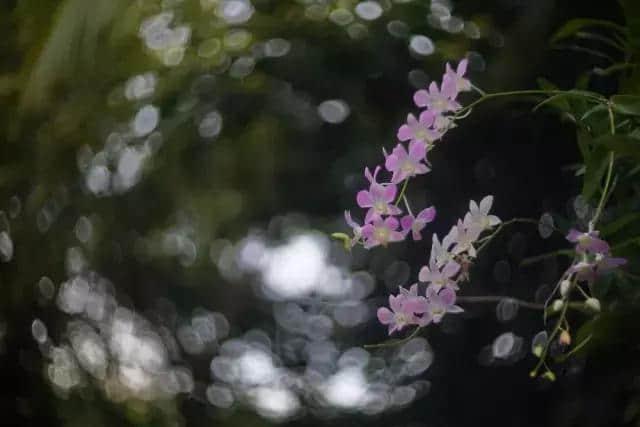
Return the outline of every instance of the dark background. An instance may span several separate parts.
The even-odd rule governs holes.
[[[64,281],[64,255],[78,213],[98,212],[102,218],[102,240],[91,255],[92,266],[117,284],[117,293],[142,313],[159,297],[169,298],[182,313],[199,304],[224,313],[231,322],[231,336],[270,321],[269,306],[245,288],[225,283],[213,266],[201,261],[187,271],[167,258],[141,263],[133,255],[133,237],[168,224],[178,207],[212,218],[206,233],[236,241],[252,227],[267,228],[272,217],[293,212],[303,215],[308,226],[325,232],[342,231],[341,211],[355,208],[355,192],[364,185],[361,169],[381,161],[380,146],[392,147],[395,130],[411,106],[412,89],[407,82],[407,71],[418,67],[438,79],[445,60],[439,57],[420,62],[408,55],[404,42],[388,36],[382,22],[371,23],[368,40],[356,42],[318,24],[283,25],[278,22],[283,5],[256,1],[257,10],[277,17],[257,30],[292,40],[292,51],[281,60],[259,65],[267,75],[276,76],[313,103],[329,98],[346,99],[352,112],[343,124],[313,123],[306,128],[295,121],[296,106],[284,106],[271,89],[251,92],[220,77],[213,91],[199,91],[199,103],[215,103],[225,116],[224,134],[216,144],[200,144],[192,125],[179,125],[166,134],[177,143],[164,145],[152,170],[128,193],[97,199],[80,188],[74,153],[79,144],[100,145],[101,129],[121,113],[83,107],[86,91],[101,99],[123,75],[126,65],[93,75],[74,68],[75,77],[57,81],[49,100],[31,111],[20,111],[20,89],[0,94],[3,134],[0,154],[3,204],[14,194],[25,199],[23,215],[15,227],[15,260],[0,266],[0,311],[5,329],[0,356],[0,425],[160,425],[157,419],[135,422],[120,405],[103,400],[95,391],[76,391],[67,399],[56,398],[46,378],[42,356],[29,331],[34,317],[45,320],[52,336],[63,334],[65,317],[52,306],[40,304],[33,284],[45,273],[57,283]],[[539,313],[522,309],[515,320],[503,324],[496,319],[493,305],[465,306],[467,313],[427,332],[436,362],[422,375],[432,383],[430,392],[405,409],[373,417],[342,413],[327,421],[309,415],[288,421],[293,425],[489,426],[622,426],[625,410],[634,399],[637,370],[637,317],[628,318],[629,331],[611,332],[623,337],[559,368],[559,380],[553,383],[530,379],[528,373],[535,362],[531,354],[508,366],[479,366],[478,353],[503,331],[513,331],[527,340],[542,328]],[[573,125],[546,109],[531,114],[531,101],[486,102],[449,134],[432,155],[433,172],[412,184],[409,194],[423,208],[427,200],[438,208],[438,217],[423,242],[399,244],[381,255],[382,248],[366,254],[357,249],[352,261],[359,268],[379,269],[399,258],[410,264],[412,278],[427,258],[430,231],[443,235],[465,210],[468,200],[494,194],[494,212],[502,218],[536,217],[547,211],[571,219],[571,198],[580,192],[581,183],[566,166],[579,161]],[[536,78],[543,77],[563,88],[571,88],[580,72],[603,63],[586,53],[549,49],[549,37],[562,23],[576,16],[624,21],[615,1],[499,1],[457,1],[455,11],[460,17],[489,16],[492,30],[503,35],[504,47],[496,48],[483,38],[472,47],[486,58],[486,71],[470,71],[473,82],[488,92],[537,87]],[[497,239],[474,268],[472,282],[462,295],[510,295],[529,300],[564,267],[565,259],[519,268],[521,259],[566,245],[560,236],[542,241],[534,226],[516,225]],[[29,32],[38,33],[37,22],[47,22],[46,10],[18,20],[19,2],[0,2],[0,20],[8,19],[1,35],[0,68],[8,74],[29,68],[34,48],[20,40],[20,26],[34,26]],[[184,425],[264,425],[269,423],[245,408],[222,414],[195,399],[178,398]],[[70,201],[48,232],[43,234],[34,227],[37,211],[61,182],[68,186]],[[195,66],[176,77],[159,102],[163,108],[177,104],[201,71]],[[339,338],[354,346],[384,340],[384,329],[374,321]],[[417,15],[422,2],[393,6],[418,34],[432,32]],[[224,202],[217,203],[229,188],[242,194],[244,202],[238,214],[224,220]],[[512,272],[506,284],[494,280],[494,263],[507,260]],[[590,89],[607,95],[616,90],[615,81],[595,78]],[[208,360],[188,360],[196,377],[208,375]],[[62,110],[81,121],[60,131]],[[380,280],[374,296],[382,302],[388,292]],[[457,37],[440,33],[433,36],[454,43]],[[40,8],[52,10],[57,2],[46,2]]]

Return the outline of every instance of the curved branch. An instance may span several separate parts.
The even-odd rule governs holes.
[[[519,306],[535,310],[544,310],[544,306],[545,305],[526,301],[514,298],[507,296],[461,296],[456,298],[456,302],[467,303],[497,303],[503,300],[510,300],[518,304]]]

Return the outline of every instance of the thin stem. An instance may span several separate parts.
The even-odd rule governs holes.
[[[565,359],[569,357],[577,352],[581,349],[591,340],[592,336],[593,335],[590,335],[586,338],[565,355],[564,356]]]
[[[603,102],[603,99],[594,95],[587,94],[587,93],[567,91],[557,90],[525,90],[521,91],[514,91],[500,92],[483,95],[482,97],[463,108],[457,112],[457,115],[471,109],[481,103],[490,99],[502,97],[514,96],[537,95],[570,95],[590,99],[599,102]]]
[[[478,242],[483,244],[475,251],[478,253],[482,251],[504,227],[516,223],[529,223],[538,224],[537,220],[529,218],[515,218],[501,223],[495,231],[491,234],[479,240]]]
[[[477,86],[472,84],[471,87],[483,97],[487,95],[485,91],[484,91],[480,88]]]
[[[636,243],[640,243],[640,237],[634,237],[629,239],[628,239],[618,244],[613,246],[611,249],[614,251],[618,250],[629,245]]]
[[[404,195],[408,185],[409,179],[405,179],[405,180],[397,199],[395,203],[396,208],[397,207],[402,199]]]
[[[610,103],[609,102],[608,107],[609,117],[611,134],[614,135],[615,135],[616,128],[615,123],[615,119],[612,104]]]
[[[608,194],[613,168],[615,154],[612,150],[609,154],[609,161],[607,174],[603,191],[600,199],[598,205],[596,212],[593,217],[589,224],[589,230],[593,231],[598,221],[605,203],[605,201],[608,197]],[[611,102],[608,105],[609,118],[611,135],[615,135],[616,130],[614,113],[613,108]]]
[[[560,330],[567,311],[569,306],[568,302],[565,297],[563,300],[563,305],[561,313],[559,318],[551,334],[548,339],[542,352],[539,361],[531,373],[534,378],[538,371],[543,364],[545,364],[545,360],[551,344]]]
[[[520,266],[525,266],[533,264],[544,260],[549,258],[553,258],[559,256],[573,256],[574,251],[570,249],[562,249],[543,254],[526,258],[520,262]]]
[[[582,288],[580,285],[576,285],[575,288],[577,288],[585,299],[589,299],[590,297]]]
[[[406,337],[401,339],[392,340],[377,344],[370,344],[362,346],[366,349],[390,347],[397,345],[402,344],[409,341],[415,337],[419,332],[423,328],[419,326],[414,329],[412,333]]]
[[[412,218],[414,216],[411,209],[407,198],[406,195],[403,195],[402,198],[406,208],[407,208],[407,211]]]
[[[607,174],[605,182],[605,186],[602,193],[596,212],[593,218],[589,224],[590,231],[593,231],[597,223],[602,212],[604,206],[604,202],[607,197],[608,192],[611,179],[614,161],[614,152],[611,150]]]
[[[519,306],[535,310],[544,310],[544,305],[542,304],[534,303],[514,298],[507,296],[461,296],[456,298],[456,302],[467,303],[497,303],[503,300],[509,300],[514,302],[518,304]]]

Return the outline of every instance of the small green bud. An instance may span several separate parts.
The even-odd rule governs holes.
[[[332,233],[331,236],[332,238],[343,242],[343,244],[346,250],[350,250],[351,248],[351,237],[344,233]]]
[[[571,344],[571,336],[568,331],[564,330],[563,330],[560,335],[559,338],[559,342],[561,345],[568,346]]]
[[[591,297],[592,298],[588,298],[585,302],[585,307],[597,313],[601,312],[601,305],[599,300],[595,298]]]
[[[546,371],[542,376],[542,378],[546,379],[553,382],[554,381],[556,380],[556,377],[554,373],[550,371]]]
[[[552,307],[552,311],[557,312],[558,312],[563,309],[564,303],[562,300],[558,299],[557,299],[553,301]]]
[[[572,282],[568,280],[563,280],[560,285],[560,292],[563,297],[566,297],[569,292],[570,288],[571,289]]]
[[[532,348],[532,352],[536,357],[540,358],[542,354],[543,350],[544,347],[541,345],[537,345]]]

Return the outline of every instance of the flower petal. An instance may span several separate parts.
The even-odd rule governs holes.
[[[419,273],[418,280],[425,283],[431,281],[432,275],[431,271],[428,266],[424,266],[420,269]]]
[[[402,304],[404,301],[404,296],[400,295],[394,296],[396,295],[390,295],[389,298],[389,305],[391,309],[394,313],[396,313],[400,312],[402,308]]]
[[[353,229],[361,227],[351,218],[350,211],[346,210],[345,209],[344,215],[346,223]]]
[[[420,142],[413,142],[409,144],[409,151],[408,155],[411,160],[416,161],[420,161],[425,158],[427,152],[425,143]]]
[[[435,114],[431,111],[429,110],[425,110],[420,114],[419,119],[420,124],[426,126],[430,126],[434,123],[435,119]]]
[[[572,230],[571,228],[566,236],[566,239],[571,242],[577,242],[578,240],[584,233],[572,228]]]
[[[429,86],[429,94],[432,96],[441,94],[440,93],[440,91],[436,82],[434,81],[433,80]]]
[[[456,275],[459,271],[461,267],[457,262],[453,261],[449,261],[444,267],[442,271],[443,275],[448,278],[450,278]]]
[[[399,169],[400,167],[400,162],[397,156],[393,154],[391,154],[386,157],[385,164],[385,166],[388,171],[393,172]]]
[[[432,222],[435,218],[436,214],[436,210],[433,206],[423,210],[419,213],[418,214],[416,218],[427,223]]]
[[[464,309],[462,307],[455,305],[451,305],[447,310],[447,312],[452,313],[459,313],[464,312]]]
[[[412,138],[413,136],[413,132],[411,128],[406,124],[404,124],[398,129],[397,136],[398,140],[402,141],[406,141]]]
[[[385,226],[391,230],[395,230],[398,228],[399,224],[398,220],[394,217],[392,216],[388,216],[384,221],[384,226]]]
[[[405,215],[407,216],[402,217],[400,221],[401,226],[403,230],[406,230],[411,229],[414,222],[414,218],[410,215]]]
[[[481,200],[480,205],[480,210],[482,214],[486,215],[490,211],[493,201],[493,197],[492,195],[488,195]]]
[[[388,308],[384,307],[380,307],[377,311],[377,317],[380,323],[386,325],[390,324],[394,322],[394,315]]]
[[[438,294],[442,301],[447,307],[452,305],[455,303],[456,297],[456,293],[451,289],[447,288],[443,288]]]
[[[476,215],[478,212],[479,208],[477,204],[474,200],[470,200],[469,203],[469,211],[471,214],[472,215]]]
[[[362,236],[368,239],[369,239],[373,236],[374,230],[374,226],[371,224],[366,224],[361,228]]]
[[[429,97],[429,93],[426,90],[422,89],[415,92],[413,98],[415,104],[419,107],[426,107],[428,104]]]
[[[362,190],[357,193],[356,200],[359,207],[366,208],[371,207],[374,205],[374,201],[370,192],[365,190]]]
[[[464,58],[459,63],[457,67],[457,74],[459,77],[463,77],[466,73],[468,64],[468,59]]]

